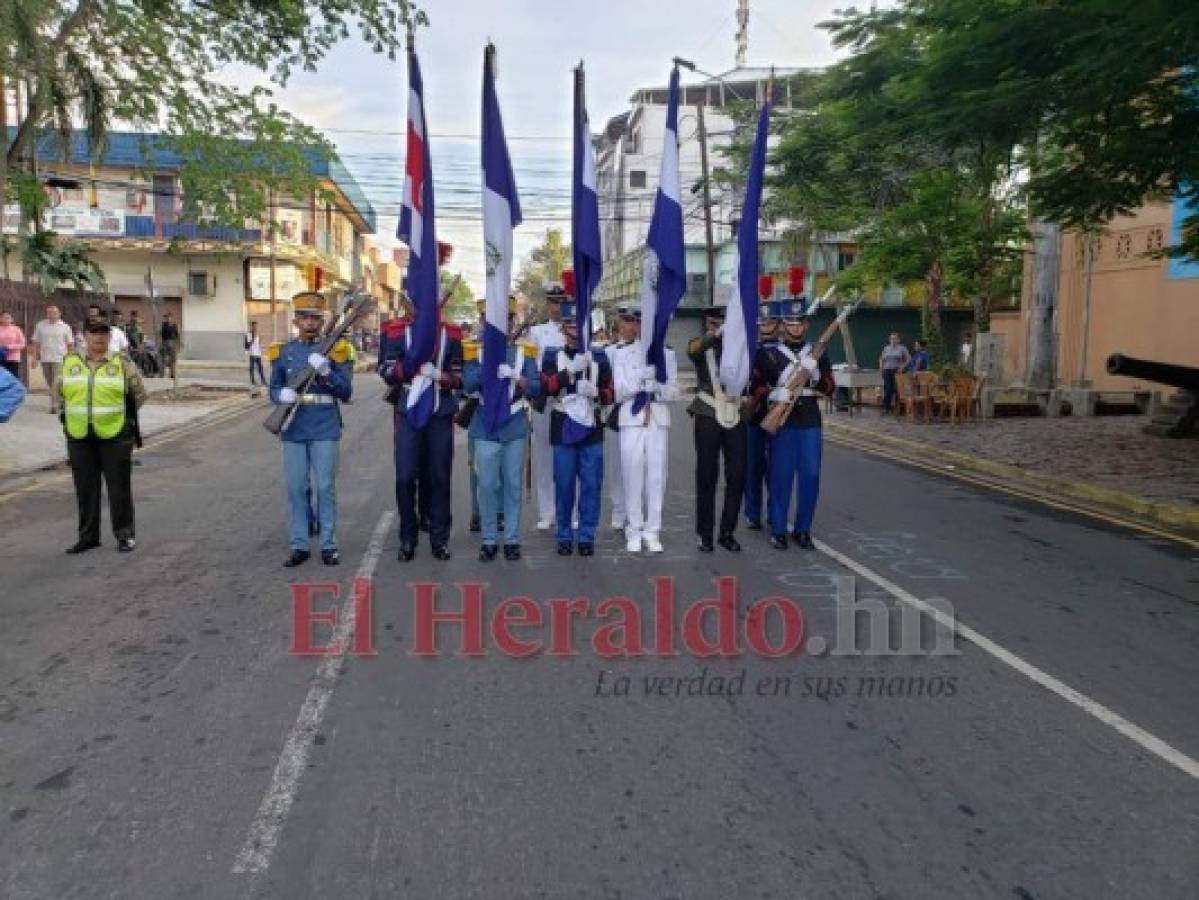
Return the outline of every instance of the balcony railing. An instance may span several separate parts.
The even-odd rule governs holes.
[[[262,229],[239,229],[221,226],[204,226],[188,222],[169,222],[157,223],[154,216],[126,216],[125,221],[125,236],[131,238],[171,240],[177,238],[189,240],[205,240],[242,243],[259,243],[262,239]]]

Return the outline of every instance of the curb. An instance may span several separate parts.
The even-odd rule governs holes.
[[[1044,474],[911,440],[885,435],[826,420],[824,426],[827,431],[859,443],[866,439],[880,447],[888,447],[908,456],[918,453],[922,460],[951,465],[958,469],[1006,481],[1023,488],[1048,493],[1128,515],[1159,525],[1180,529],[1192,535],[1199,534],[1199,509],[1148,498],[1061,477]]]

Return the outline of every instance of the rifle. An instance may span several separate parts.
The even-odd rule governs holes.
[[[786,386],[791,398],[785,403],[775,403],[770,407],[762,421],[760,427],[768,434],[774,435],[783,427],[790,415],[799,397],[799,392],[808,382],[810,377],[806,369],[799,367]],[[826,352],[828,344],[841,325],[861,300],[845,307],[824,331],[811,349],[810,354],[817,361]],[[831,288],[819,302],[822,303],[831,294]]]
[[[374,303],[373,298],[363,293],[351,293],[346,298],[340,315],[329,319],[312,351],[327,357],[332,349],[368,310]],[[264,422],[264,427],[273,434],[279,434],[288,427],[299,406],[299,400],[290,404],[278,404]],[[300,396],[308,389],[317,376],[317,371],[307,365],[289,378],[288,385]]]

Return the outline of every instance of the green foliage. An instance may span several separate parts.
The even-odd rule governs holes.
[[[79,292],[89,291],[106,294],[108,289],[103,271],[92,257],[87,246],[81,242],[59,241],[53,231],[41,231],[22,237],[20,241],[20,253],[26,277],[32,276],[47,295],[63,284],[69,284]],[[5,253],[5,265],[7,266],[7,253]]]
[[[439,272],[441,294],[443,298],[448,291],[450,295],[443,308],[442,320],[450,322],[474,321],[476,317],[475,300],[473,293],[469,285],[461,277],[442,268]]]
[[[517,275],[515,289],[527,298],[532,310],[543,309],[546,283],[560,283],[562,272],[571,266],[571,248],[569,244],[564,243],[561,229],[551,228],[546,230],[545,239],[530,252],[524,261]]]

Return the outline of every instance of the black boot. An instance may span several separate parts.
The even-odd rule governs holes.
[[[741,546],[732,533],[721,534],[718,540],[719,545],[726,550],[730,552],[740,552]]]
[[[323,549],[321,552],[321,558],[323,563],[328,566],[335,566],[340,564],[340,555],[338,549]]]
[[[578,554],[583,557],[590,557],[594,555],[594,547],[593,543],[581,542],[578,545]]]
[[[797,547],[804,550],[816,550],[815,545],[809,532],[794,532],[793,539]]]
[[[788,542],[786,534],[775,534],[770,539],[770,543],[773,548],[779,550],[785,550],[788,546]]]
[[[699,536],[697,542],[697,549],[701,552],[706,553],[710,553],[714,552],[714,546],[711,537]]]
[[[65,550],[66,553],[72,555],[78,554],[100,547],[101,543],[97,540],[91,541],[79,540],[73,545]]]
[[[443,561],[449,560],[453,556],[447,545],[443,544],[437,546],[432,549],[432,554],[435,559]]]
[[[504,556],[506,560],[513,561],[521,560],[521,548],[520,544],[504,544]]]
[[[497,553],[497,546],[493,544],[485,544],[480,547],[479,560],[483,562],[490,562],[496,559]]]
[[[560,556],[569,556],[573,554],[573,543],[570,541],[559,541],[557,547],[557,554]]]
[[[414,558],[415,552],[415,548],[413,544],[401,543],[398,553],[398,560],[402,562],[410,561]]]
[[[285,567],[295,567],[300,565],[307,561],[310,557],[310,552],[305,550],[292,549],[284,564]]]

